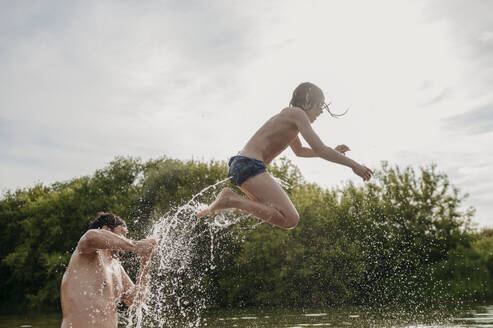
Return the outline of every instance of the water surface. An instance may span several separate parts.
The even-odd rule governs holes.
[[[218,328],[234,327],[245,328],[254,328],[258,327],[273,328],[333,327],[393,327],[400,328],[408,327],[431,328],[488,327],[493,327],[493,305],[465,305],[458,309],[443,311],[432,311],[424,312],[420,311],[406,312],[391,311],[386,309],[368,310],[361,308],[325,309],[262,310],[258,309],[221,311],[203,315],[201,327]],[[0,328],[44,328],[60,326],[60,314],[44,315],[27,314],[23,315],[7,315],[0,316]]]

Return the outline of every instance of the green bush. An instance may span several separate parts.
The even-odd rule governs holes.
[[[463,196],[435,166],[417,169],[392,167],[384,163],[372,181],[363,185],[347,184],[337,189],[326,189],[304,181],[298,169],[286,159],[271,165],[270,172],[285,182],[285,188],[299,212],[301,220],[296,229],[285,231],[264,224],[256,225],[256,218],[247,219],[227,229],[216,240],[215,271],[209,271],[205,284],[215,306],[317,306],[351,304],[401,304],[412,305],[425,301],[432,302],[459,299],[491,299],[493,295],[493,230],[475,231],[470,225],[473,209],[462,209]],[[62,275],[79,238],[87,228],[87,223],[100,211],[114,212],[127,219],[131,237],[142,238],[158,216],[184,203],[202,189],[226,177],[227,168],[224,162],[181,161],[165,158],[144,162],[131,158],[117,158],[107,166],[91,175],[45,186],[41,185],[6,192],[0,200],[0,268],[1,308],[4,312],[14,308],[59,308],[59,288]],[[205,233],[197,252],[209,253],[210,243]],[[203,201],[211,201],[214,193],[207,193]]]

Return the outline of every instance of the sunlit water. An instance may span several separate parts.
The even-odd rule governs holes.
[[[302,309],[280,310],[264,310],[258,309],[221,311],[214,313],[207,313],[203,315],[199,327],[218,328],[234,327],[245,328],[252,328],[263,327],[267,328],[340,327],[352,327],[405,328],[409,327],[424,328],[454,328],[477,327],[493,327],[493,305],[467,305],[457,309],[445,311],[422,313],[387,311],[383,309],[368,310],[361,308],[329,309]],[[59,327],[61,323],[60,314],[53,315],[34,315],[0,316],[0,328],[12,328],[16,327],[33,328],[44,328]],[[143,326],[151,328],[155,326]],[[121,328],[126,325],[120,325]]]
[[[424,312],[404,311],[390,311],[382,308],[369,310],[362,308],[327,309],[307,310],[289,310],[267,311],[254,310],[246,311],[233,311],[228,315],[224,312],[213,317],[206,318],[209,327],[266,327],[270,328],[279,327],[295,328],[312,327],[410,327],[430,328],[432,327],[443,328],[474,327],[493,327],[493,306],[477,305],[473,306],[463,306],[459,309],[435,311]]]

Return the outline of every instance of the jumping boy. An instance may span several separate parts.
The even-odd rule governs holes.
[[[365,181],[369,180],[373,173],[370,169],[345,156],[346,152],[350,150],[346,145],[339,145],[333,149],[325,145],[315,132],[311,125],[325,109],[333,116],[325,102],[325,98],[321,89],[312,83],[307,82],[299,85],[294,91],[289,107],[270,118],[252,137],[238,154],[229,159],[229,173],[230,181],[246,194],[249,199],[240,196],[228,188],[223,189],[218,195],[215,201],[207,208],[196,214],[197,217],[214,215],[216,211],[227,209],[236,209],[242,212],[248,213],[266,222],[284,229],[290,229],[295,227],[299,220],[299,214],[286,193],[266,170],[266,166],[277,156],[289,146],[298,157],[319,157],[329,161],[349,167]],[[311,148],[303,147],[298,136],[300,132]]]

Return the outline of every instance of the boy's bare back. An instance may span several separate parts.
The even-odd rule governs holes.
[[[289,146],[295,139],[300,131],[298,127],[297,120],[301,119],[300,114],[306,117],[306,121],[309,122],[308,117],[303,113],[301,109],[294,107],[290,107],[284,109],[279,113],[270,118],[266,123],[264,123],[250,139],[245,146],[238,154],[258,159],[262,161],[267,165],[277,156]]]

